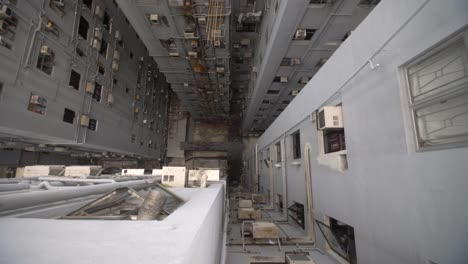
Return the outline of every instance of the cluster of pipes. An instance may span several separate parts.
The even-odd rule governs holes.
[[[114,177],[109,175],[108,177],[88,176],[85,178],[75,178],[46,176],[28,177],[12,179],[0,179],[0,215],[7,215],[30,207],[30,209],[48,204],[70,200],[88,196],[102,194],[126,187],[131,188],[136,191],[157,187],[174,196],[181,199],[159,184],[158,179],[152,178],[134,176],[130,177]],[[165,195],[156,190],[151,190],[143,202],[141,207],[138,213],[137,220],[155,220],[161,212],[166,201]]]

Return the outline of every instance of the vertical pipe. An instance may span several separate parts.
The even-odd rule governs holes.
[[[287,191],[287,167],[286,169],[287,163],[287,158],[285,150],[286,148],[285,144],[286,142],[285,137],[282,138],[280,142],[281,150],[281,161],[282,159],[281,168],[282,172],[283,188],[283,217],[286,222],[288,218],[288,214],[287,210],[288,206]]]
[[[306,185],[307,205],[307,237],[314,241],[315,241],[315,233],[313,219],[313,203],[312,186],[311,163],[311,147],[310,143],[306,143],[304,147],[304,152],[305,174]]]

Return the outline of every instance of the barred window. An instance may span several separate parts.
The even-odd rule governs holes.
[[[447,147],[465,145],[468,141],[468,47],[468,31],[466,30],[454,38],[448,40],[417,58],[405,68],[410,98],[409,104],[412,113],[418,149],[436,146],[442,146]]]

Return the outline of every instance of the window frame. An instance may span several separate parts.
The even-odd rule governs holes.
[[[421,52],[402,65],[401,64],[399,72],[402,79],[402,83],[404,98],[404,106],[408,116],[409,116],[409,124],[408,129],[411,130],[411,137],[416,152],[430,151],[435,150],[455,148],[464,147],[468,146],[468,133],[465,140],[454,142],[442,143],[431,145],[425,145],[421,138],[417,121],[416,112],[426,107],[435,105],[439,102],[446,100],[450,100],[462,95],[466,95],[468,92],[468,86],[454,88],[450,88],[446,90],[436,91],[431,95],[414,102],[414,97],[412,93],[412,88],[410,84],[409,74],[409,70],[411,67],[423,62],[436,56],[439,52],[443,52],[452,45],[456,45],[456,41],[462,41],[465,48],[465,58],[468,63],[468,28],[465,27]]]
[[[293,160],[301,159],[302,157],[301,145],[300,136],[300,130],[296,130],[295,132],[291,134],[292,146],[292,156]],[[297,139],[299,140],[296,140]]]

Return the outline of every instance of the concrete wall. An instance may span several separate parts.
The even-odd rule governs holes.
[[[325,216],[330,216],[354,227],[358,263],[425,263],[430,260],[436,263],[467,263],[468,259],[465,248],[468,241],[465,220],[468,216],[467,193],[468,180],[466,176],[468,157],[468,148],[462,146],[429,151],[416,151],[412,127],[409,121],[410,111],[407,106],[406,88],[401,81],[400,67],[434,45],[447,38],[468,24],[468,2],[461,0],[440,1],[428,0],[407,1],[393,0],[383,0],[335,53],[295,99],[258,140],[260,151],[272,146],[282,138],[286,139],[288,199],[289,206],[293,200],[305,203],[304,168],[304,159],[297,160],[299,165],[293,165],[290,135],[299,129],[301,134],[301,151],[304,158],[304,144],[310,143],[312,147],[312,183],[315,218],[323,221]],[[342,102],[346,137],[348,169],[342,172],[325,165],[321,161],[319,135],[310,115],[322,105],[334,105]],[[317,229],[317,244],[324,249],[325,241]],[[381,66],[372,70],[368,63],[369,59]],[[262,178],[268,172],[263,169]]]
[[[110,1],[96,0],[91,9],[75,1],[65,1],[63,17],[49,6],[49,1],[18,1],[16,6],[9,4],[18,22],[13,36],[9,39],[3,35],[3,40],[11,45],[11,50],[0,45],[0,80],[4,85],[0,100],[0,132],[20,140],[28,139],[32,143],[48,143],[58,145],[69,145],[99,152],[106,151],[139,156],[158,158],[164,153],[160,150],[165,148],[164,131],[168,97],[168,86],[163,76],[158,73],[157,66],[119,8]],[[51,76],[36,68],[40,48],[46,44],[55,54],[54,65]],[[27,110],[30,93],[41,95],[48,101],[45,116]],[[103,32],[103,37],[109,44],[106,56],[100,55],[91,45],[95,28],[100,28]],[[98,81],[103,87],[100,102],[92,99],[90,95],[85,93],[86,81]],[[93,131],[79,125],[79,114],[86,114],[98,121],[97,130]],[[112,25],[109,30],[103,29],[103,20],[93,13],[97,6],[104,8],[111,18]],[[77,36],[78,24],[81,15],[89,24],[87,40]],[[72,69],[81,74],[80,89],[76,90],[69,86],[70,73]],[[76,116],[73,125],[62,121],[65,107],[75,111]],[[113,57],[116,50],[120,52],[119,68],[116,72],[112,70]],[[57,35],[44,30],[45,25],[49,20],[56,24]],[[123,40],[123,45],[118,45],[114,34],[118,30]],[[98,73],[97,68],[98,61],[105,67],[105,74]],[[76,54],[75,47],[80,48],[86,56],[81,57]],[[109,94],[113,94],[114,102],[110,104],[107,100]],[[139,108],[138,117],[134,115],[135,108]],[[39,21],[40,11],[45,12]],[[131,142],[132,134],[136,139]],[[36,34],[35,28],[40,28]]]

